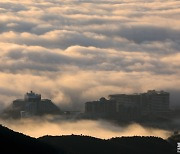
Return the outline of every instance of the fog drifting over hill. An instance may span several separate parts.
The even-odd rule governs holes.
[[[24,93],[31,90],[42,94],[43,97],[51,99],[62,108],[64,107],[79,110],[83,110],[84,102],[97,99],[102,96],[115,93],[124,93],[143,92],[149,89],[165,90],[172,92],[171,100],[173,104],[178,104],[180,99],[180,68],[180,19],[180,0],[145,0],[78,0],[26,0],[22,1],[18,0],[1,0],[0,5],[0,79],[1,83],[0,87],[1,109],[12,102],[15,98],[22,98]]]
[[[23,119],[19,120],[0,120],[1,124],[2,124],[9,128],[19,132],[23,133],[32,137],[40,137],[46,135],[55,135],[53,136],[70,135],[72,134],[77,135],[86,135],[104,139],[113,138],[111,137],[132,136],[155,136],[160,137],[166,139],[173,133],[169,131],[156,128],[152,128],[144,127],[138,124],[134,123],[129,125],[123,126],[119,126],[115,124],[106,121],[100,120],[80,120],[76,121],[68,120],[58,120],[57,118],[53,117],[44,117],[42,118]]]

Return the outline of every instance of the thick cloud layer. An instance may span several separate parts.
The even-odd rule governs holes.
[[[21,98],[26,91],[33,90],[38,93],[41,93],[43,97],[49,98],[62,107],[71,108],[78,110],[83,110],[83,105],[85,101],[97,99],[102,96],[106,96],[113,93],[123,93],[142,92],[149,89],[166,90],[172,92],[175,99],[172,99],[171,105],[178,105],[180,99],[178,94],[180,91],[180,22],[180,2],[177,0],[158,1],[152,0],[145,1],[141,0],[112,1],[108,0],[67,0],[63,1],[57,0],[1,0],[0,5],[0,79],[1,83],[0,87],[1,105],[8,105],[14,98]]]
[[[65,135],[69,135],[73,134],[80,135],[85,135],[92,136],[104,139],[113,138],[111,137],[130,136],[155,136],[160,137],[166,139],[173,134],[169,131],[156,128],[152,128],[144,127],[138,124],[133,124],[126,126],[120,126],[110,123],[106,121],[99,120],[99,121],[86,120],[74,121],[63,120],[57,121],[57,118],[55,121],[53,117],[43,117],[45,118],[37,119],[39,118],[31,119],[22,119],[19,121],[13,121],[15,120],[9,121],[0,121],[2,124],[9,128],[33,137],[40,137],[46,135],[59,135],[57,136]]]

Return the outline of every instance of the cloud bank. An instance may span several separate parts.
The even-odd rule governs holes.
[[[59,120],[59,122],[56,118],[48,117],[39,119],[22,119],[19,121],[1,121],[1,123],[9,128],[27,135],[34,137],[40,137],[46,135],[55,135],[53,136],[69,135],[73,134],[78,135],[86,135],[104,139],[108,139],[113,137],[130,136],[155,136],[160,137],[166,139],[172,134],[170,131],[154,128],[150,128],[144,127],[138,124],[133,124],[126,126],[120,126],[104,121],[81,120],[77,121]]]
[[[97,99],[102,96],[106,96],[113,93],[123,93],[142,92],[149,89],[166,90],[174,93],[176,99],[172,99],[172,105],[178,105],[180,99],[178,94],[180,91],[180,81],[179,77],[180,73],[180,20],[176,20],[180,18],[180,2],[177,0],[158,1],[152,0],[145,1],[139,0],[116,0],[112,1],[108,0],[90,0],[67,0],[63,1],[57,0],[24,0],[23,2],[18,0],[1,0],[0,5],[0,79],[1,83],[0,88],[1,106],[8,105],[14,98],[21,98],[26,91],[33,90],[38,93],[41,93],[43,97],[49,98],[62,107],[78,110],[83,110],[83,103],[87,101]]]

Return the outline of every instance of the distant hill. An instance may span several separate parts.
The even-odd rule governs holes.
[[[106,140],[101,139],[88,136],[68,135],[70,136],[44,136],[37,139],[13,131],[1,125],[0,126],[0,153],[5,154],[9,154],[13,153],[18,154],[176,154],[176,147],[167,141],[157,137],[142,137],[138,136],[132,137],[126,137],[114,138]]]

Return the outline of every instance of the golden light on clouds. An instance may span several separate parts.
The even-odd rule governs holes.
[[[133,124],[126,126],[120,126],[104,121],[99,120],[99,121],[84,120],[74,121],[65,120],[57,121],[48,121],[51,119],[28,119],[23,119],[25,120],[15,121],[3,121],[2,124],[3,124],[9,128],[14,130],[36,138],[39,137],[46,135],[60,135],[58,136],[65,135],[69,135],[73,134],[78,135],[86,135],[104,139],[108,139],[113,137],[130,136],[157,136],[166,139],[171,135],[170,131],[163,130],[156,128],[152,128],[144,127],[138,124]]]
[[[179,77],[180,73],[179,52],[180,28],[179,13],[180,2],[176,0],[158,1],[153,0],[149,1],[135,1],[137,0],[115,1],[106,0],[92,1],[68,0],[64,1],[56,0],[38,0],[40,1],[28,0],[23,1],[15,0],[1,0],[0,5],[0,73],[1,86],[0,84],[1,105],[6,106],[10,104],[14,98],[21,98],[26,91],[32,90],[40,94],[44,97],[51,99],[62,107],[79,109],[83,110],[85,101],[95,100],[102,96],[107,97],[108,94],[117,93],[125,93],[142,92],[149,89],[166,90],[172,92],[179,92],[180,82]],[[178,104],[177,99],[173,99],[172,104]]]

